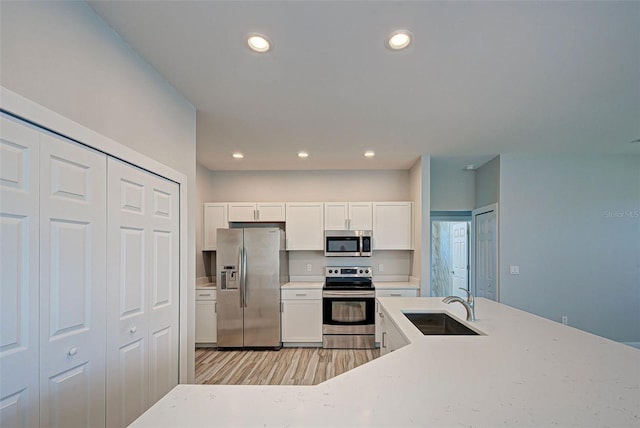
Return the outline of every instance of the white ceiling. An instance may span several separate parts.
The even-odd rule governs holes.
[[[94,10],[197,108],[197,160],[211,170],[294,169],[407,169],[422,154],[449,158],[461,156],[460,165],[484,162],[499,153],[522,152],[557,153],[640,153],[640,144],[628,144],[640,136],[640,2],[447,2],[401,1],[89,1]],[[386,35],[399,28],[409,29],[416,38],[406,51],[394,52],[384,47]],[[269,54],[255,54],[246,47],[246,34],[253,32],[267,34],[275,46]],[[376,158],[366,160],[362,155],[367,148],[376,151]],[[242,151],[246,157],[240,161],[230,158],[233,151]],[[303,161],[295,154],[303,149],[311,155]]]

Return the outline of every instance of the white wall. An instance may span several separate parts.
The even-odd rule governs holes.
[[[354,171],[342,170],[315,170],[311,171],[212,171],[211,176],[214,201],[221,202],[266,201],[277,202],[354,201],[405,201],[410,200],[408,181],[409,173],[405,170],[358,170]]]
[[[0,10],[0,85],[184,174],[188,177],[188,208],[191,215],[195,206],[196,113],[193,106],[173,88],[83,2],[1,2]],[[195,223],[190,220],[188,230],[188,280],[193,283],[195,276]],[[193,336],[193,304],[189,316],[189,336]],[[193,359],[192,348],[188,358]]]
[[[412,264],[412,276],[420,278],[420,296],[429,296],[430,278],[430,213],[431,209],[430,202],[430,180],[431,176],[430,167],[430,156],[421,156],[410,169],[410,181],[409,185],[410,189],[411,199],[414,203],[414,252]]]
[[[430,200],[431,210],[436,211],[473,211],[475,199],[475,176],[474,171],[467,171],[459,167],[459,162],[455,158],[447,159],[440,159],[432,157],[430,167],[431,174],[430,193]]]
[[[564,315],[568,316],[570,325],[619,341],[640,342],[640,222],[640,156],[559,156],[501,155],[500,166],[500,294],[502,302],[557,321]],[[509,275],[509,265],[520,265],[520,275]]]
[[[500,156],[497,156],[483,165],[475,171],[475,189],[474,193],[475,197],[475,202],[473,208],[480,208],[500,201]]]
[[[203,203],[212,201],[214,197],[212,185],[213,181],[211,177],[211,171],[199,163],[197,163],[196,174],[196,196],[195,219],[196,233],[195,237],[196,253],[196,278],[201,278],[207,276],[213,276],[215,273],[210,271],[212,260],[212,252],[202,252],[203,238],[204,233],[203,230]]]

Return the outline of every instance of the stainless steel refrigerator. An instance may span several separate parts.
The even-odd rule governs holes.
[[[251,227],[253,228],[217,229],[217,251],[216,255],[217,277],[217,342],[218,348],[262,347],[277,348],[281,346],[280,286],[288,281],[288,266],[285,249],[285,234],[281,229],[270,227]]]

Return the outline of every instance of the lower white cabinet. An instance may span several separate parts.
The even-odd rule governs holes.
[[[376,298],[381,297],[418,297],[418,288],[407,288],[403,289],[395,288],[389,288],[385,289],[383,285],[379,285],[381,284],[376,282],[375,289]],[[382,339],[381,328],[381,320],[379,304],[376,300],[375,335],[375,342],[380,344]]]
[[[381,356],[385,355],[398,349],[410,343],[405,338],[400,331],[390,319],[387,312],[380,308],[378,315],[380,319],[381,334],[380,351]]]
[[[322,339],[322,289],[287,289],[282,291],[282,342],[285,344],[314,344],[321,345]]]
[[[196,290],[195,319],[196,328],[195,329],[195,340],[196,346],[210,345],[217,342],[217,311],[216,288],[201,288]]]

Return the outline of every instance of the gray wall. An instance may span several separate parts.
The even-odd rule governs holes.
[[[480,208],[500,201],[500,156],[497,156],[483,165],[475,171],[475,201],[474,208]]]
[[[501,155],[500,170],[500,293],[502,302],[557,321],[564,315],[568,316],[570,325],[619,341],[640,342],[640,222],[640,156],[565,156]],[[520,265],[520,275],[509,275],[509,265]]]
[[[191,216],[195,205],[196,113],[194,107],[171,86],[83,2],[1,2],[0,7],[0,84],[9,89],[128,147],[185,174],[188,179],[188,209]],[[193,284],[195,276],[195,222],[189,220],[187,241],[188,249],[188,280]],[[191,310],[188,325],[193,338],[193,315]],[[187,351],[193,360],[193,349]]]
[[[460,167],[459,163],[455,158],[449,159],[443,159],[431,158],[430,170],[431,174],[430,195],[430,203],[432,211],[473,211],[475,199],[474,195],[475,191],[475,182],[474,171],[466,171]]]

